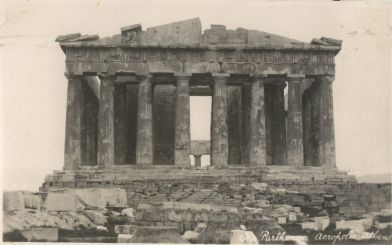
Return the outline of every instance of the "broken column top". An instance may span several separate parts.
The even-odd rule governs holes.
[[[99,38],[98,35],[82,35],[78,33],[58,36],[56,40],[63,47],[76,47],[80,46],[87,47],[100,47],[104,46],[109,47],[151,47],[174,48],[206,48],[241,49],[245,48],[256,49],[301,49],[330,50],[340,51],[343,41],[330,38],[323,37],[319,39],[314,38],[310,43],[302,42],[294,39],[261,31],[242,28],[237,28],[234,30],[227,29],[225,25],[212,24],[210,28],[202,31],[202,26],[199,17],[186,20],[180,21],[148,28],[144,31],[141,24],[132,25],[121,28],[121,34],[110,37]]]

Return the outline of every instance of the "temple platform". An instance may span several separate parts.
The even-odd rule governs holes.
[[[340,183],[356,183],[355,177],[337,169],[327,169],[319,167],[303,167],[277,166],[255,167],[243,166],[239,167],[235,166],[223,168],[218,168],[210,167],[197,169],[195,168],[182,168],[170,166],[158,165],[149,166],[121,165],[114,165],[100,169],[97,167],[86,167],[75,170],[56,170],[50,175],[46,176],[45,180],[42,186],[43,191],[55,188],[90,187],[115,186],[125,186],[133,182],[181,183],[186,184],[194,183],[200,186],[225,182],[243,184],[255,182],[274,183],[280,184],[298,182],[307,182],[315,184]]]
[[[122,188],[126,190],[128,206],[137,207],[141,203],[158,203],[165,201],[199,203],[230,206],[236,207],[257,206],[267,201],[272,204],[285,204],[318,210],[322,210],[325,196],[334,195],[340,211],[346,215],[359,215],[367,212],[384,208],[391,203],[391,184],[375,184],[357,183],[355,176],[349,175],[345,172],[334,169],[329,169],[318,167],[302,167],[294,168],[289,166],[245,167],[230,167],[219,169],[211,167],[199,169],[191,168],[181,168],[170,166],[153,166],[141,168],[137,166],[115,166],[99,169],[95,167],[86,167],[76,170],[56,170],[45,178],[44,182],[40,189],[44,193],[63,189],[84,188]],[[259,186],[270,186],[263,191],[258,190]]]

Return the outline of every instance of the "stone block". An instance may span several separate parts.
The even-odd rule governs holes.
[[[392,216],[392,209],[382,209],[380,212],[380,216]]]
[[[94,188],[90,189],[77,189],[69,190],[69,192],[75,193],[81,200],[86,206],[105,208],[106,207],[113,207],[122,208],[127,207],[127,200],[126,193],[125,189],[117,188]]]
[[[24,198],[25,208],[34,209],[40,209],[41,201],[41,197],[37,195],[30,195],[28,194],[24,196]]]
[[[134,234],[135,232],[137,227],[133,225],[115,225],[114,230],[116,234]]]
[[[318,226],[317,226],[316,222],[305,222],[301,223],[301,226],[302,230],[316,230],[314,231],[318,230]]]
[[[336,228],[337,230],[342,229],[347,229],[359,231],[364,231],[368,229],[372,226],[373,222],[371,219],[362,219],[360,220],[354,220],[344,221],[344,220],[336,222]]]
[[[289,221],[297,221],[297,218],[296,213],[292,212],[290,212],[288,217]]]
[[[287,217],[283,216],[279,216],[281,217],[278,217],[278,224],[286,224],[287,222]]]
[[[66,192],[49,192],[46,201],[46,210],[49,211],[75,211],[80,209],[84,209],[84,205],[80,202],[80,200],[75,194]]]
[[[195,232],[200,233],[204,231],[204,229],[208,226],[204,223],[198,223],[195,229],[194,230]]]
[[[315,217],[311,219],[316,223],[318,230],[322,231],[326,229],[329,225],[330,224],[330,220],[328,216],[325,216],[321,217]]]
[[[236,230],[232,230],[230,236],[230,244],[259,244],[259,242],[257,238],[253,232],[252,231]]]
[[[167,216],[169,221],[180,222],[182,221],[182,213],[174,210],[171,210],[167,212]]]
[[[200,233],[193,231],[186,231],[182,236],[182,238],[192,243],[196,243],[199,237]]]
[[[3,193],[3,210],[7,212],[8,211],[20,210],[24,210],[25,208],[24,196],[22,192],[18,191],[7,191]]]
[[[256,204],[257,206],[263,208],[268,207],[272,206],[271,205],[268,200],[256,200]]]
[[[271,187],[267,184],[265,183],[253,182],[255,183],[251,183],[251,186],[256,190],[263,192],[267,192],[271,191]]]
[[[93,210],[86,210],[83,212],[95,225],[102,226],[104,225],[108,222],[107,218],[102,212]]]
[[[131,243],[132,241],[133,234],[119,234],[118,236],[117,243]]]
[[[22,236],[25,237],[27,241],[32,242],[57,242],[58,240],[58,228],[41,228],[35,227],[37,228],[32,228],[28,230],[25,230],[21,231]]]
[[[153,207],[149,204],[141,203],[138,205],[138,209],[150,209]]]
[[[293,206],[294,212],[299,213],[301,212],[301,208],[299,207],[294,207]]]
[[[164,209],[174,209],[175,207],[175,206],[174,202],[162,202],[161,204],[161,208]]]
[[[134,213],[134,209],[132,208],[125,208],[127,209],[123,209],[121,212],[121,213],[126,215],[126,216],[131,218],[135,217]]]

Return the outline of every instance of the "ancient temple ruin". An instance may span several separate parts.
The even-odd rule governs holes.
[[[234,166],[265,166],[286,165],[294,168],[308,166],[330,169],[336,168],[332,90],[335,73],[334,59],[341,48],[341,41],[330,38],[314,39],[309,43],[259,31],[240,28],[229,30],[223,25],[213,25],[202,33],[201,21],[198,18],[144,29],[139,24],[121,28],[121,34],[103,38],[93,35],[72,34],[58,37],[58,41],[66,56],[66,75],[68,82],[64,170],[74,170],[97,166],[101,169],[120,168],[126,166],[141,166],[170,165],[183,168],[190,167],[190,156],[191,151],[190,122],[190,96],[211,96],[211,142],[210,147],[211,163],[216,169]]]
[[[145,204],[158,205],[166,201],[182,203],[220,205],[239,208],[260,207],[267,212],[266,201],[273,205],[286,204],[299,207],[322,210],[327,199],[335,197],[334,209],[339,208],[339,213],[356,215],[385,208],[390,202],[390,185],[358,184],[355,177],[336,168],[332,86],[335,76],[335,56],[340,51],[342,42],[331,38],[314,39],[307,43],[268,33],[240,28],[231,31],[222,25],[213,25],[202,33],[201,21],[197,18],[145,29],[140,24],[121,28],[121,34],[103,38],[93,35],[72,34],[56,38],[66,56],[66,76],[68,80],[64,168],[47,175],[40,189],[44,193],[55,191],[80,191],[94,189],[120,188],[126,191],[127,207],[139,208]],[[210,141],[192,141],[190,134],[190,96],[211,96]],[[210,166],[200,166],[201,155],[210,155]],[[270,186],[275,192],[254,190]],[[138,221],[149,221],[143,215]],[[195,156],[195,164],[191,164],[191,156]]]

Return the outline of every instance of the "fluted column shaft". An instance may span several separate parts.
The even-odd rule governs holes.
[[[114,101],[113,97],[114,89],[114,76],[108,75],[99,75],[100,81],[100,93],[99,104],[98,127],[98,151],[97,149],[98,157],[97,156],[98,165],[101,167],[114,164]]]
[[[228,74],[213,74],[213,93],[212,100],[211,133],[211,161],[212,165],[218,167],[218,168],[228,166],[228,142],[227,109],[227,84]]]
[[[304,166],[303,147],[303,133],[302,110],[302,106],[301,83],[303,77],[292,77],[288,79],[288,102],[287,125],[287,159],[288,165],[295,166]]]
[[[252,78],[251,98],[250,121],[250,140],[249,144],[250,152],[250,164],[258,166],[266,166],[266,153],[265,130],[265,116],[264,93],[264,84],[266,77],[256,76]]]
[[[176,74],[176,101],[175,132],[175,165],[178,166],[184,166],[182,167],[190,166],[190,160],[189,156],[190,148],[190,110],[189,87],[189,81],[191,77],[191,74]]]
[[[322,76],[320,80],[320,118],[319,122],[320,132],[320,165],[326,168],[336,168],[335,143],[334,127],[333,104],[333,100],[332,83],[334,80],[334,76]]]
[[[151,74],[144,74],[137,76],[139,80],[138,99],[138,109],[137,132],[136,160],[136,165],[153,165],[153,147],[152,112],[152,97],[153,93],[152,89]]]
[[[66,118],[65,146],[64,151],[64,164],[63,169],[68,170],[76,169],[77,167],[81,165],[82,160],[81,143],[82,119],[83,110],[82,85],[82,76],[77,76],[69,74],[66,74],[68,81],[67,99]]]

